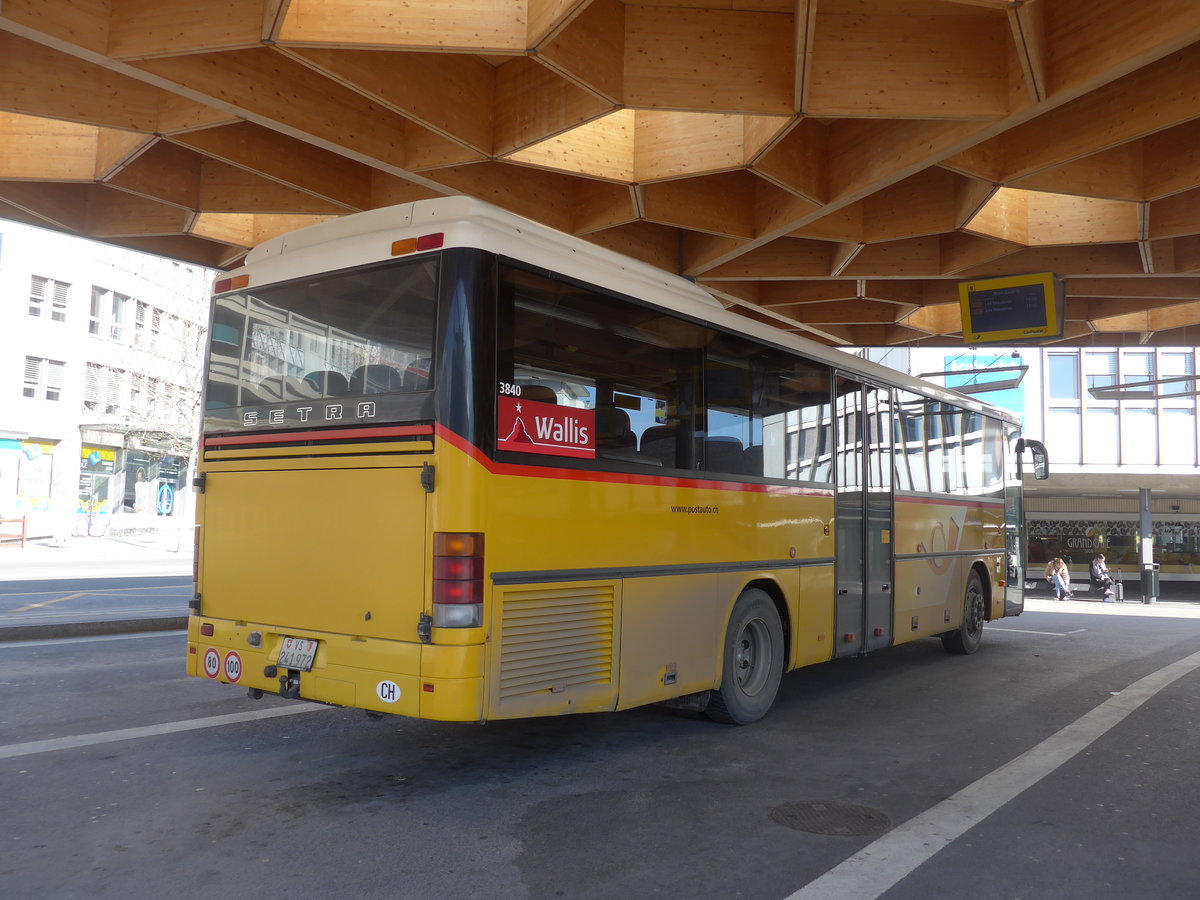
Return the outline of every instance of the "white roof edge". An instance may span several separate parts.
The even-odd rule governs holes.
[[[269,240],[248,251],[243,267],[226,272],[226,277],[249,272],[254,286],[391,259],[391,241],[423,235],[432,227],[442,229],[445,247],[476,247],[555,271],[578,280],[661,305],[676,312],[797,351],[850,375],[891,383],[972,410],[994,414],[1016,425],[1020,420],[1012,413],[974,398],[725,310],[716,298],[690,280],[471,197],[457,196],[418,201],[361,212],[302,228]]]

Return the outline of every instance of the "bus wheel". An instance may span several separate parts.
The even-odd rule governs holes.
[[[771,598],[762,589],[750,588],[743,592],[735,604],[728,624],[724,642],[722,679],[719,690],[712,693],[705,712],[708,717],[718,722],[743,725],[753,723],[766,714],[773,702],[780,683],[784,665],[783,630],[778,612]]]
[[[985,617],[985,599],[981,580],[977,571],[972,570],[968,578],[965,594],[963,622],[959,629],[941,634],[942,645],[949,652],[957,654],[972,654],[979,648],[981,642]]]

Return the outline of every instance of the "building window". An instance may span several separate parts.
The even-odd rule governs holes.
[[[1192,352],[1162,352],[1161,361],[1162,378],[1179,378],[1195,375],[1194,356]],[[1160,385],[1160,394],[1167,396],[1193,394],[1196,390],[1195,380],[1181,380]]]
[[[88,411],[98,411],[101,397],[101,383],[103,372],[101,365],[88,362],[86,370],[84,398],[83,406]]]
[[[119,341],[123,340],[126,309],[130,298],[124,295],[113,293],[111,297],[111,309],[110,336],[112,340]]]
[[[48,299],[50,303],[50,320],[58,322],[65,322],[67,306],[68,284],[43,277],[34,275],[31,279],[28,313],[31,317],[41,318]]]
[[[124,388],[125,371],[118,369],[109,369],[107,373],[105,408],[105,414],[119,414],[122,409],[122,400],[127,394]]]
[[[1048,354],[1049,378],[1049,397],[1054,400],[1078,400],[1080,396],[1079,375],[1079,357],[1075,354]]]
[[[1089,391],[1093,389],[1112,386],[1117,383],[1117,355],[1115,351],[1105,351],[1101,352],[1086,352],[1084,356],[1086,387]]]
[[[101,288],[93,287],[90,303],[89,312],[89,334],[99,337],[102,333],[103,311],[103,306],[104,296],[106,292]]]
[[[1149,352],[1125,352],[1122,361],[1126,390],[1150,395],[1154,394],[1154,385],[1147,384],[1143,387],[1137,387],[1138,383],[1152,381],[1155,377],[1154,353]]]
[[[22,393],[24,397],[35,399],[39,398],[51,401],[60,401],[65,362],[26,356]]]

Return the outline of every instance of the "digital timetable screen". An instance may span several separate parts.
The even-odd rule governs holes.
[[[959,289],[964,341],[969,344],[1038,342],[1050,338],[1060,337],[1063,333],[1065,291],[1063,281],[1052,273],[1042,273],[959,283]]]

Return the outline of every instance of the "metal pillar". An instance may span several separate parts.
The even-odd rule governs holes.
[[[1141,574],[1142,602],[1148,605],[1156,603],[1158,590],[1158,566],[1153,560],[1152,516],[1151,491],[1148,487],[1139,489],[1140,531],[1139,561]]]

